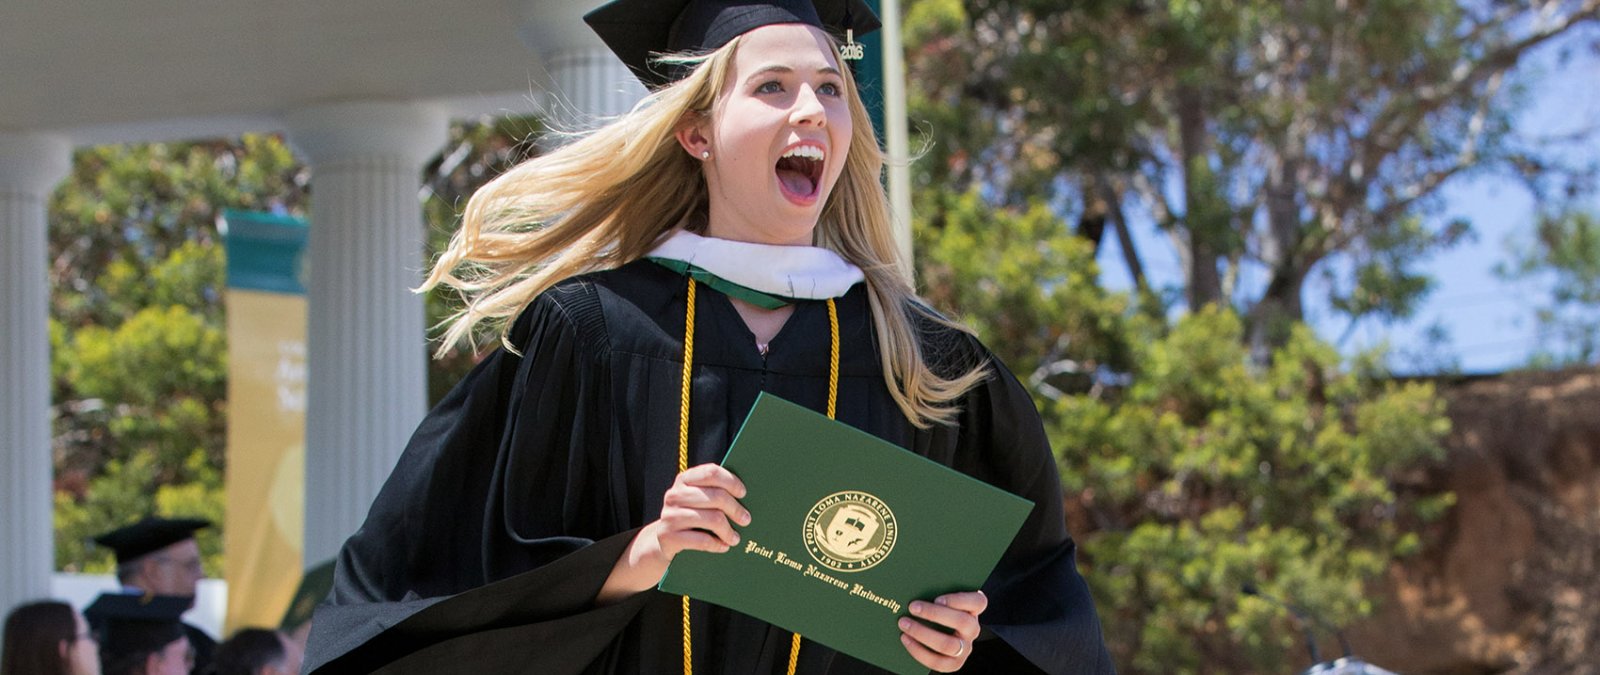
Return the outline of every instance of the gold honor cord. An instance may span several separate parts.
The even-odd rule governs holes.
[[[688,469],[688,435],[696,298],[696,280],[690,276],[688,283],[681,395],[678,469],[681,474]],[[837,311],[835,300],[830,297],[827,301],[830,325],[830,364],[827,415],[830,419],[835,419],[839,371],[840,339]],[[682,595],[682,638],[684,675],[692,675],[692,646],[690,623],[690,598]],[[795,675],[802,636],[794,632],[788,664],[788,675]]]
[[[680,474],[688,469],[688,446],[689,412],[696,303],[696,282],[691,276],[688,281],[685,335],[681,393],[680,426],[678,469]],[[683,671],[685,675],[692,675],[692,660],[690,626],[690,598],[682,595],[682,629]]]

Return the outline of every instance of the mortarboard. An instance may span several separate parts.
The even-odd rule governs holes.
[[[132,524],[94,537],[96,543],[110,548],[114,551],[118,565],[128,562],[175,543],[194,537],[194,531],[212,526],[209,521],[201,519],[168,519],[151,516]]]
[[[189,608],[190,598],[184,597],[107,593],[100,596],[84,610],[84,616],[98,636],[103,660],[108,663],[128,657],[154,653],[186,635],[180,616]]]
[[[766,25],[796,23],[812,25],[844,38],[847,30],[861,36],[880,28],[880,21],[864,0],[614,0],[585,14],[584,20],[648,88],[659,88],[683,77],[686,73],[652,62],[660,54],[715,50],[743,33]]]

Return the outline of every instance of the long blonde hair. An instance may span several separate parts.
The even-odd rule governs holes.
[[[446,328],[437,355],[496,328],[504,344],[511,321],[540,293],[569,276],[621,266],[645,255],[660,236],[707,206],[708,196],[701,166],[680,147],[674,133],[687,119],[710,114],[741,40],[737,38],[709,54],[668,59],[674,64],[694,67],[685,78],[650,94],[628,114],[549,153],[523,162],[490,182],[469,198],[460,226],[419,291],[444,285],[458,291],[465,306],[442,324]],[[899,271],[900,254],[892,233],[887,197],[880,181],[884,157],[850,71],[842,68],[853,129],[846,166],[825,204],[814,235],[817,246],[832,250],[864,271],[886,387],[907,418],[919,427],[951,422],[958,412],[952,402],[987,376],[987,364],[965,364],[966,371],[947,378],[927,365],[919,334],[938,324],[961,332],[967,329],[926,309]]]

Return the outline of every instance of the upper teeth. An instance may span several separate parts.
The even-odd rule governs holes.
[[[824,155],[823,150],[819,147],[808,145],[802,145],[790,149],[782,156],[787,157],[799,157],[817,160],[823,159]]]

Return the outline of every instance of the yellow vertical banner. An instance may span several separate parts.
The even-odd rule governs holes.
[[[304,521],[304,415],[305,407],[306,301],[300,273],[306,237],[305,221],[282,216],[232,211],[225,214],[228,263],[227,326],[229,345],[228,418],[224,552],[228,597],[225,624],[228,634],[244,627],[277,627],[301,580]]]

